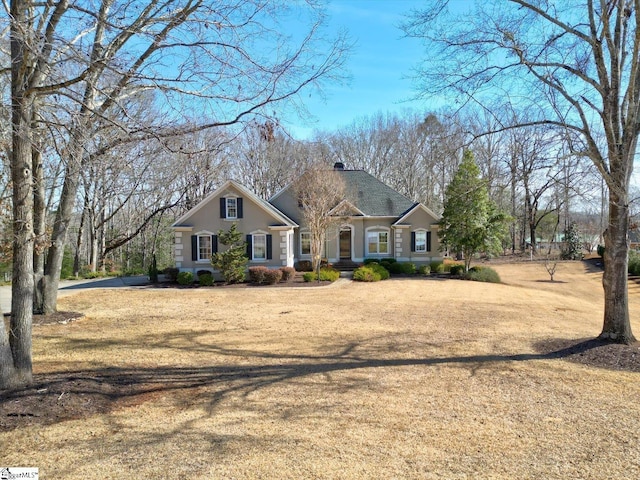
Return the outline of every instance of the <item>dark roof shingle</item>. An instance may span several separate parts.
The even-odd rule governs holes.
[[[344,170],[338,171],[344,179],[346,184],[346,200],[348,201],[368,216],[376,216],[399,217],[415,205],[415,203],[406,197],[363,170]]]

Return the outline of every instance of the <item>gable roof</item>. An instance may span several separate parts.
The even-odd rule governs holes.
[[[414,206],[415,202],[406,197],[368,173],[362,170],[336,170],[346,182],[346,199],[366,216],[395,217],[400,217]]]
[[[292,220],[268,202],[261,198],[239,183],[233,180],[228,180],[194,207],[188,211],[175,221],[171,226],[175,227],[183,225],[189,218],[216,198],[226,189],[231,186],[235,187],[246,198],[251,199],[254,203],[268,214],[275,220],[284,226],[297,227],[298,225]]]
[[[402,215],[393,225],[402,225],[409,216],[416,211],[420,209],[424,211],[429,215],[433,217],[437,222],[441,217],[425,206],[421,203],[417,203]]]

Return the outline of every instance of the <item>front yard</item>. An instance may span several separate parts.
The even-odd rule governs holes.
[[[563,348],[599,334],[602,314],[601,274],[578,263],[561,263],[552,284],[543,264],[496,265],[504,285],[437,279],[394,279],[372,284],[342,283],[324,288],[160,289],[87,291],[61,298],[60,309],[83,312],[86,317],[70,323],[34,326],[34,366],[38,383],[29,393],[6,397],[0,406],[0,466],[38,466],[42,478],[294,478],[640,478],[640,378],[634,358],[617,365],[609,349],[606,369],[574,361],[592,357],[602,348],[586,343],[574,354]],[[634,332],[640,337],[640,287],[632,283],[630,295]],[[623,351],[632,357],[638,346]]]

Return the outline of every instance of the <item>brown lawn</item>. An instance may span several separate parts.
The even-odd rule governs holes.
[[[577,345],[575,354],[562,348],[599,334],[602,314],[601,274],[578,262],[560,264],[553,284],[542,264],[495,265],[505,284],[495,285],[454,280],[400,279],[372,284],[342,283],[325,288],[163,289],[85,291],[60,299],[60,309],[83,312],[86,317],[67,324],[34,326],[34,366],[37,384],[28,393],[5,396],[0,421],[0,466],[38,466],[43,479],[187,478],[288,479],[337,478],[466,478],[640,478],[640,373],[633,371],[638,346],[625,349],[626,362],[616,362],[617,351],[591,344]],[[640,336],[640,287],[633,283],[630,289],[633,330]],[[583,364],[585,358],[598,357],[600,350],[611,368]]]

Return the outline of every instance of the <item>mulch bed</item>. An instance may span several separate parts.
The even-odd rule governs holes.
[[[543,355],[549,358],[561,358],[565,360],[593,367],[619,371],[640,372],[640,342],[629,345],[611,343],[596,339],[573,340],[559,339],[552,339],[535,345],[536,349]]]

